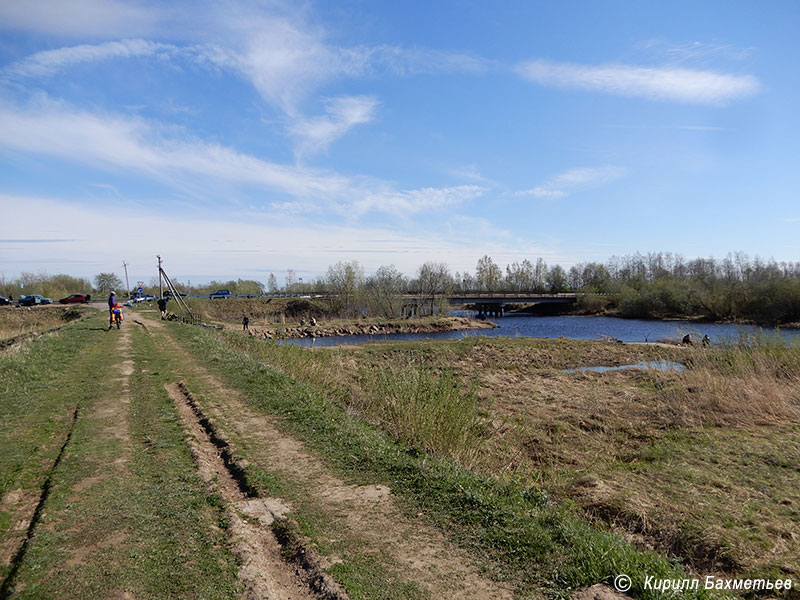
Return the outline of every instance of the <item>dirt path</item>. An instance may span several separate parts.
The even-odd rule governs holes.
[[[15,512],[19,517],[12,526],[12,534],[0,549],[0,560],[4,564],[11,564],[12,568],[0,591],[3,597],[11,593],[17,569],[24,559],[28,546],[40,527],[53,529],[54,523],[40,522],[46,510],[46,503],[51,490],[52,477],[68,450],[78,418],[96,420],[101,424],[101,435],[118,441],[118,455],[114,463],[116,470],[98,469],[97,473],[79,481],[73,486],[71,498],[78,500],[82,492],[109,477],[127,462],[131,444],[127,410],[119,410],[130,403],[130,377],[134,370],[134,364],[130,355],[131,335],[129,330],[109,331],[107,335],[118,335],[115,351],[119,357],[118,368],[119,376],[113,379],[113,387],[123,390],[121,394],[114,393],[86,402],[77,403],[71,411],[71,421],[59,453],[39,490],[16,490],[6,495],[0,507],[4,509],[7,504],[15,504]],[[123,538],[115,532],[105,538],[101,545],[91,544],[69,548],[63,568],[70,569],[82,563],[89,556],[105,545],[120,543]]]
[[[239,577],[246,589],[246,598],[254,600],[264,598],[288,598],[299,600],[313,600],[314,596],[292,567],[282,559],[280,546],[269,527],[275,519],[283,517],[288,509],[279,499],[247,498],[227,468],[219,451],[202,425],[199,417],[192,408],[193,400],[186,388],[177,384],[168,384],[167,390],[174,401],[189,435],[189,442],[201,476],[218,491],[225,501],[225,513],[228,520],[233,548],[240,560]]]
[[[140,313],[148,328],[158,336],[163,348],[176,358],[187,381],[200,380],[212,392],[203,397],[203,410],[231,431],[233,439],[243,440],[249,447],[249,457],[256,457],[271,471],[277,471],[289,480],[303,483],[311,497],[307,498],[325,514],[336,515],[336,526],[342,529],[342,536],[356,539],[370,555],[390,557],[388,562],[395,565],[404,580],[415,583],[433,598],[458,598],[480,600],[500,600],[514,597],[510,586],[493,581],[481,575],[478,564],[468,553],[448,541],[440,531],[427,524],[422,519],[407,516],[386,486],[361,486],[349,484],[330,473],[321,460],[309,453],[299,441],[280,432],[268,416],[252,409],[238,391],[227,386],[202,366],[187,352],[174,341],[162,324]]]

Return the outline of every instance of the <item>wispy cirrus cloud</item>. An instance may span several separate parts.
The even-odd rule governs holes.
[[[75,64],[97,62],[119,58],[129,58],[149,56],[160,54],[173,55],[181,51],[178,47],[170,44],[158,43],[141,39],[128,39],[98,44],[85,44],[38,52],[12,64],[0,70],[0,75],[4,77],[19,78],[26,78],[47,77]]]
[[[739,61],[744,60],[752,54],[754,48],[748,47],[738,47],[734,45],[725,43],[693,41],[689,42],[676,42],[661,38],[651,38],[636,45],[636,48],[659,60],[664,59],[671,64],[679,64],[689,62],[695,64],[710,60],[721,59]]]
[[[123,170],[140,174],[178,188],[184,183],[225,181],[235,185],[259,187],[275,196],[287,195],[292,201],[276,201],[275,207],[295,213],[326,211],[350,218],[370,213],[409,214],[449,207],[478,196],[483,190],[477,186],[462,186],[398,191],[390,182],[364,177],[348,177],[327,170],[271,162],[217,143],[209,142],[187,134],[185,130],[142,118],[115,114],[99,114],[72,108],[62,103],[42,98],[28,107],[18,107],[0,100],[0,148],[52,156],[106,170]]]
[[[207,142],[189,135],[184,131],[142,118],[116,114],[99,114],[71,108],[58,102],[39,100],[31,106],[20,108],[0,102],[0,146],[28,152],[59,157],[63,159],[105,169],[118,168],[141,173],[168,183],[184,174],[247,184],[266,186],[273,190],[293,195],[315,198],[340,195],[348,185],[346,178],[317,170],[269,162],[216,143]]]
[[[623,64],[587,65],[536,60],[517,65],[517,73],[525,79],[541,85],[571,89],[580,89],[616,95],[647,98],[653,100],[705,104],[722,104],[757,93],[761,87],[759,80],[751,75],[732,75],[713,71],[671,67],[643,67]]]
[[[354,126],[368,123],[374,119],[376,108],[379,103],[376,98],[369,96],[348,96],[327,99],[325,102],[326,114],[322,116],[297,119],[289,125],[289,132],[299,140],[295,152],[298,157],[326,150],[333,142],[341,137]]]
[[[550,178],[540,185],[518,193],[522,195],[527,195],[539,198],[549,198],[554,199],[563,198],[578,192],[607,185],[624,177],[628,173],[625,168],[613,166],[605,166],[601,167],[579,167],[566,170]]]
[[[146,14],[163,29],[170,22],[186,21],[202,32],[182,45],[160,43],[145,39],[127,39],[64,47],[36,53],[0,70],[0,78],[11,79],[46,77],[62,72],[72,66],[115,59],[153,57],[169,60],[186,60],[234,73],[252,86],[266,103],[282,113],[287,134],[295,143],[295,154],[299,157],[325,150],[351,128],[372,121],[379,104],[378,99],[368,96],[317,97],[318,91],[331,82],[345,78],[369,77],[386,73],[396,76],[410,76],[425,73],[481,72],[486,69],[486,61],[463,53],[386,45],[346,47],[329,43],[323,29],[308,25],[301,11],[278,6],[259,7],[243,2],[231,2],[234,9],[207,2],[204,10],[181,19],[177,11],[150,7]],[[110,0],[83,0],[76,10],[94,6],[110,15],[123,8]],[[39,25],[47,30],[48,18],[42,13],[29,22],[11,19],[19,27]],[[313,105],[321,106],[323,113],[314,115]],[[41,0],[42,7],[49,3]]]
[[[5,195],[0,191],[0,205],[24,205],[39,216],[29,219],[26,211],[13,211],[0,224],[0,243],[6,240],[0,259],[0,265],[8,274],[28,270],[31,264],[51,264],[54,254],[62,258],[58,268],[83,276],[119,269],[119,262],[97,248],[126,248],[126,258],[133,278],[147,279],[153,267],[153,243],[142,244],[142,232],[147,232],[146,240],[158,240],[158,252],[164,257],[171,276],[184,280],[202,268],[201,279],[241,277],[261,279],[270,271],[280,276],[288,267],[311,276],[324,273],[325,263],[358,259],[369,273],[381,265],[392,264],[412,276],[420,265],[433,257],[446,262],[455,270],[472,270],[479,257],[488,250],[495,259],[510,262],[532,256],[544,256],[548,261],[575,262],[576,257],[560,255],[555,247],[533,246],[526,241],[502,235],[481,220],[455,218],[453,232],[441,227],[403,231],[396,226],[370,226],[337,225],[305,219],[277,221],[272,214],[205,214],[197,210],[181,219],[181,236],[175,236],[175,218],[167,213],[120,205],[111,213],[104,204],[92,205],[39,197]]]
[[[428,210],[438,210],[454,207],[482,196],[486,192],[485,188],[475,185],[463,185],[440,188],[425,188],[399,191],[387,188],[369,192],[353,203],[350,209],[356,214],[361,214],[378,210],[400,216],[416,214]]]
[[[131,35],[131,32],[144,32],[152,30],[157,20],[156,11],[119,0],[71,0],[67,2],[60,0],[27,0],[23,2],[0,2],[0,28],[31,31],[39,33],[61,36],[80,35],[100,36]]]

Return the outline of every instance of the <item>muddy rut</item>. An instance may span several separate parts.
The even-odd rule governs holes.
[[[174,341],[160,322],[146,319],[147,326],[158,338],[165,350],[177,357],[186,379],[201,379],[210,392],[203,396],[203,408],[216,422],[224,423],[237,440],[248,445],[250,457],[258,457],[270,471],[277,471],[289,480],[303,482],[311,495],[308,499],[336,518],[336,526],[347,530],[346,537],[355,539],[371,553],[390,556],[404,580],[415,583],[433,598],[453,597],[480,600],[500,600],[514,597],[511,586],[483,577],[476,561],[466,552],[446,539],[442,532],[426,523],[421,517],[409,517],[398,504],[388,487],[378,485],[360,486],[347,483],[330,473],[321,460],[307,451],[301,442],[279,431],[268,416],[252,409],[238,391],[227,386],[196,362],[193,356]],[[170,393],[179,394],[180,390],[174,387]],[[235,502],[248,502],[239,496]]]
[[[185,427],[189,434],[188,440],[202,478],[216,489],[225,501],[225,510],[233,548],[240,560],[239,577],[246,589],[245,597],[253,600],[265,598],[290,598],[299,600],[316,598],[298,572],[282,559],[282,549],[270,527],[276,518],[282,518],[289,510],[279,499],[250,497],[245,493],[221,454],[219,440],[212,440],[211,434],[202,426],[203,416],[192,395],[184,385],[175,382],[166,387],[175,403]]]

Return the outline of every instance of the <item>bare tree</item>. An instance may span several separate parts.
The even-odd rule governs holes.
[[[346,310],[350,310],[355,307],[357,295],[360,293],[364,284],[364,271],[360,264],[356,261],[352,261],[347,263],[338,262],[334,265],[329,266],[326,278],[326,284],[329,291],[334,296],[333,301],[340,309]]]
[[[476,281],[480,288],[489,291],[494,291],[498,289],[502,278],[502,272],[500,268],[488,255],[484,255],[478,262],[476,268]]]
[[[274,293],[278,292],[279,288],[276,276],[272,273],[270,273],[267,280],[267,289],[270,293]]]
[[[365,287],[366,294],[372,306],[383,316],[390,317],[399,315],[402,307],[402,294],[408,289],[408,280],[392,265],[379,267],[375,274],[366,279]]]
[[[442,262],[426,262],[418,269],[417,280],[417,289],[420,296],[421,306],[428,304],[427,314],[434,314],[438,306],[441,310],[442,306],[438,300],[452,288],[453,280],[447,264]]]
[[[94,279],[95,288],[99,293],[109,292],[113,290],[121,289],[124,287],[120,278],[115,273],[98,273]]]
[[[516,261],[506,267],[506,287],[511,290],[520,291],[532,291],[535,287],[534,283],[535,277],[534,266],[529,260],[525,259],[520,263]]]

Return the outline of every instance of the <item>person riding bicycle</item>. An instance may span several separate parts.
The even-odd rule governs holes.
[[[111,310],[111,314],[118,329],[119,329],[124,318],[123,312],[119,304],[115,303]]]
[[[115,291],[111,291],[107,301],[109,312],[109,328],[113,327],[114,317],[113,312],[113,308],[116,303],[116,295]]]

